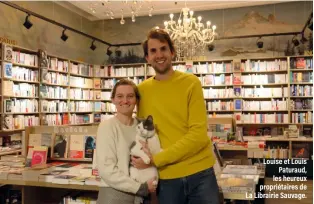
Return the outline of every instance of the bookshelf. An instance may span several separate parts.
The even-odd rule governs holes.
[[[154,70],[150,65],[145,63],[102,65],[93,65],[79,61],[52,55],[41,50],[33,50],[5,44],[1,44],[1,63],[2,67],[1,76],[1,132],[23,131],[29,125],[61,126],[72,125],[94,125],[115,113],[115,108],[111,103],[110,96],[113,86],[120,78],[129,78],[137,84],[154,75]],[[273,127],[287,127],[293,123],[300,127],[312,125],[313,112],[312,103],[313,67],[312,56],[293,56],[288,57],[251,58],[247,59],[220,59],[180,62],[173,62],[174,69],[195,74],[202,83],[208,117],[230,117],[235,118],[237,127],[253,126],[260,127],[268,126]],[[8,84],[15,85],[21,84],[27,91],[21,92],[18,86],[12,88],[12,93],[8,92]],[[28,104],[25,109],[12,108],[12,102],[20,104]],[[28,78],[15,75],[21,71],[28,73]],[[5,120],[11,121],[13,128],[5,128]],[[6,74],[6,67],[9,63],[11,68],[11,77]],[[6,111],[7,106],[14,110]],[[13,125],[22,121],[21,125]]]

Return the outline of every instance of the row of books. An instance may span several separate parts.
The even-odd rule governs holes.
[[[233,88],[239,93],[240,91],[240,96],[245,97],[283,97],[288,97],[288,88],[286,87],[281,87],[267,88],[263,87],[257,88],[259,87],[251,88],[241,88],[235,87],[237,88]]]
[[[291,72],[290,78],[290,82],[293,83],[305,82],[309,82],[312,83],[313,81],[313,73],[311,72],[293,72],[292,74]]]
[[[65,114],[60,113],[62,114],[47,114],[42,117],[42,125],[50,126],[63,125],[68,125],[69,123],[69,117],[68,113],[63,113]]]
[[[239,123],[255,123],[259,124],[263,123],[267,124],[268,123],[289,123],[289,119],[288,114],[284,113],[272,113],[268,114],[250,113],[245,114],[243,113],[236,113],[235,116],[236,122]]]
[[[219,74],[221,75],[208,75],[200,76],[198,77],[201,82],[201,83],[203,86],[212,85],[233,85],[233,74],[229,75]]]
[[[312,97],[313,95],[313,86],[308,85],[302,86],[304,85],[291,85],[290,90],[291,96],[308,96]]]
[[[73,74],[77,74],[87,76],[91,76],[92,78],[93,74],[93,69],[92,65],[80,64],[75,63],[71,62],[71,68],[70,72]]]
[[[303,58],[302,57],[298,58],[291,58],[290,63],[290,67],[293,69],[313,69],[313,61],[312,57],[307,58]]]
[[[41,112],[47,113],[52,112],[52,113],[57,112],[67,112],[69,110],[68,107],[68,103],[64,101],[47,100],[41,100]]]
[[[83,88],[88,88],[92,89],[93,87],[93,79],[85,78],[84,77],[70,76],[70,86],[78,87]]]
[[[288,66],[287,60],[283,59],[277,59],[273,60],[247,60],[241,63],[241,71],[253,72],[264,71],[274,71],[283,70],[287,70]]]
[[[60,71],[64,72],[68,72],[68,69],[69,65],[68,61],[59,59],[54,57],[48,57],[48,71],[49,69],[52,70]]]
[[[232,63],[227,61],[225,62],[212,62],[200,63],[191,65],[187,65],[183,64],[173,65],[174,70],[176,70],[184,72],[194,73],[198,74],[215,73],[227,73],[232,72]]]
[[[69,121],[71,122],[68,124],[80,124],[93,123],[94,121],[94,119],[93,114],[70,114]]]
[[[48,72],[47,69],[42,69],[42,82],[45,83],[57,85],[63,85],[67,86],[69,83],[68,77],[67,75],[54,72]]]
[[[140,76],[144,76],[145,72],[145,70],[144,66],[136,67],[121,67],[117,68],[114,66],[110,66],[112,67],[105,67],[104,70],[104,76],[102,77],[110,77],[108,76],[115,77],[129,77]],[[98,76],[97,74],[96,76]],[[102,76],[101,74],[100,76]]]
[[[210,111],[233,111],[234,109],[234,101],[223,101],[217,100],[219,101],[211,101],[207,102],[207,110]]]
[[[38,82],[38,70],[34,70],[26,68],[19,66],[13,66],[12,63],[4,63],[4,77],[16,80],[21,80],[34,82]]]
[[[111,100],[111,92],[107,91],[94,91],[96,101],[97,100]]]
[[[34,54],[29,54],[18,51],[12,51],[12,60],[9,60],[13,63],[16,63],[28,66],[33,66],[37,67],[38,65],[38,56]]]
[[[84,101],[73,101],[69,102],[69,111],[78,112],[92,112],[94,108],[94,102]],[[95,101],[95,107],[96,105],[97,101],[96,103]]]
[[[287,78],[287,74],[251,74],[247,75],[241,75],[241,80],[242,84],[267,84],[272,83],[270,84],[276,83],[274,84],[281,83],[286,83],[288,82]]]
[[[104,121],[114,116],[113,114],[105,114],[95,113],[94,116],[94,123],[101,123],[99,122]]]
[[[219,89],[207,88],[202,88],[203,92],[204,98],[228,98],[235,97],[236,95],[236,93],[234,93],[234,89],[232,88]]]
[[[259,149],[252,149],[248,148],[247,153],[247,157],[250,158],[265,158],[282,159],[288,159],[289,157],[289,148],[277,148]]]
[[[243,103],[243,107],[242,109],[246,111],[249,110],[287,110],[288,106],[287,104],[287,100],[280,100],[262,101],[247,101],[243,100],[242,103]]]
[[[5,130],[24,129],[26,127],[40,125],[38,116],[32,115],[4,115],[3,120],[3,126],[2,124],[3,130]]]
[[[313,99],[294,99],[296,100],[291,100],[291,109],[294,110],[310,110],[308,109],[312,110],[313,108]]]
[[[22,97],[38,97],[37,92],[39,87],[33,84],[23,83],[15,83],[12,81],[3,80],[3,95],[6,96],[10,96],[15,97],[13,96]]]
[[[302,123],[300,124],[309,123],[313,123],[313,112],[309,111],[308,112],[302,113],[292,113],[291,116],[291,122],[294,123]]]
[[[4,102],[4,112],[7,113],[34,113],[38,112],[38,100],[34,99],[5,99]]]
[[[71,88],[70,91],[70,100],[73,99],[78,99],[89,100],[93,100],[94,98],[94,91],[92,90],[88,90],[77,88]]]
[[[59,87],[54,86],[40,85],[40,96],[43,98],[63,99],[67,99],[68,97],[67,92],[68,94],[68,92],[67,88]]]

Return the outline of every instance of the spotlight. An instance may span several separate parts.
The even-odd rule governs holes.
[[[209,51],[213,51],[215,47],[213,44],[209,44],[211,45],[208,45],[208,49]]]
[[[302,33],[300,42],[303,44],[305,44],[308,40],[304,37],[304,33]]]
[[[299,41],[296,37],[298,36],[295,35],[292,40],[293,43],[296,48],[299,44]]]
[[[30,15],[31,14],[28,14],[25,19],[25,20],[24,24],[23,24],[25,28],[30,29],[33,25],[30,21],[29,19]]]
[[[119,51],[119,47],[115,50],[115,54],[117,57],[121,57],[122,52],[121,51],[120,49]]]
[[[61,39],[64,41],[65,41],[69,38],[68,37],[65,33],[66,29],[64,29],[62,33]]]
[[[313,31],[313,20],[311,20],[308,24],[308,28],[312,31]]]
[[[96,46],[94,44],[95,40],[93,40],[91,45],[90,48],[90,49],[94,51],[96,48]]]
[[[261,49],[262,47],[263,49],[263,40],[262,42],[261,37],[259,37],[256,43],[257,47]]]
[[[106,54],[110,57],[112,53],[112,50],[111,52],[110,47],[108,47],[107,50]]]

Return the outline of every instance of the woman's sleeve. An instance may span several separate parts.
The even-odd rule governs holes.
[[[117,134],[116,136],[112,126],[109,121],[103,121],[99,126],[97,132],[96,155],[98,171],[100,176],[109,186],[118,190],[135,194],[140,190],[141,183],[135,181],[118,168],[118,162],[117,151],[124,151],[122,150],[117,150],[116,146],[117,138]]]

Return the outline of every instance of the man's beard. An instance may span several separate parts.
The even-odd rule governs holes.
[[[171,64],[168,64],[165,69],[161,70],[159,70],[157,66],[153,67],[157,75],[158,74],[162,74],[160,75],[165,74],[171,69]]]

